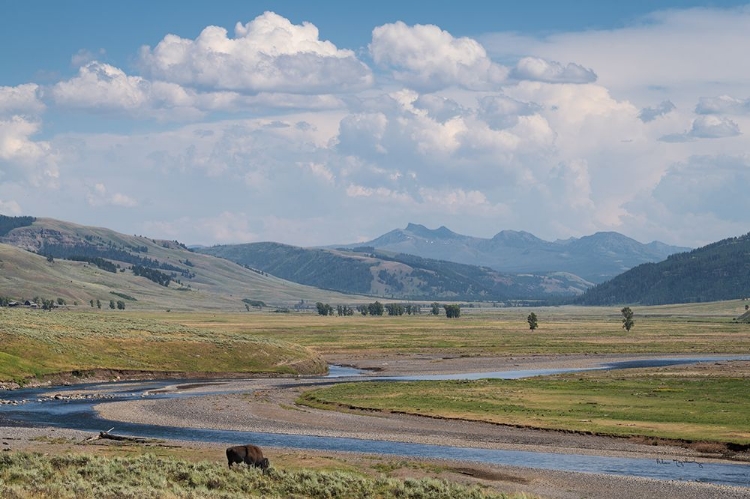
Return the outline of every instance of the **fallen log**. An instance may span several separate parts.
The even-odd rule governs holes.
[[[133,437],[114,435],[110,433],[114,428],[106,431],[101,431],[98,436],[93,439],[106,439],[118,441],[125,441],[141,443],[145,443],[150,440],[145,438],[139,437]]]

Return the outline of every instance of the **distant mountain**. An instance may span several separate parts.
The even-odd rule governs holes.
[[[0,298],[16,300],[35,298],[54,299],[61,298],[70,306],[77,302],[80,307],[89,307],[91,301],[100,301],[106,309],[110,300],[123,301],[128,309],[215,310],[246,311],[246,304],[263,303],[270,306],[291,306],[303,300],[314,303],[319,300],[349,304],[362,298],[318,289],[283,280],[236,264],[227,260],[193,252],[177,241],[161,240],[121,234],[106,228],[89,227],[47,218],[17,217],[0,216]]]
[[[499,272],[489,268],[424,258],[418,256],[378,251],[371,247],[360,247],[347,250],[303,248],[275,243],[252,243],[246,244],[217,246],[196,250],[201,253],[221,257],[290,281],[345,293],[358,293],[394,299],[433,300],[476,300],[495,301],[518,300],[544,300],[556,297],[576,296],[592,285],[576,276],[560,272],[513,274]],[[446,229],[436,232],[446,240],[457,236]]]
[[[635,304],[651,305],[679,303],[706,302],[750,297],[750,233],[744,236],[726,239],[691,251],[669,256],[665,261],[640,265],[616,277],[589,290],[578,299],[578,303],[589,305]]]
[[[642,263],[661,261],[671,254],[687,251],[691,248],[671,246],[656,241],[648,244],[643,244],[616,232],[602,232],[580,238],[573,238],[551,242],[540,239],[528,232],[503,230],[490,239],[460,235],[444,227],[432,230],[421,225],[409,223],[405,229],[396,229],[368,242],[339,246],[350,249],[360,246],[371,247],[378,250],[415,255],[420,257],[488,267],[501,272],[522,273],[566,272],[577,275],[589,282],[600,283]]]

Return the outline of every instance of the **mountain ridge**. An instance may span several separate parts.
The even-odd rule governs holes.
[[[641,264],[606,282],[600,284],[586,291],[575,303],[586,305],[639,304],[646,305],[654,305],[716,301],[750,297],[750,233],[742,236],[724,239],[691,251],[672,255],[662,262]]]
[[[669,255],[691,250],[655,241],[645,244],[616,232],[599,232],[579,238],[571,238],[552,242],[541,239],[527,231],[502,230],[489,239],[458,234],[443,226],[437,229],[430,229],[422,225],[409,222],[405,229],[395,229],[369,241],[328,247],[352,249],[363,246],[389,252],[411,254],[420,257],[488,267],[501,272],[515,273],[528,272],[565,272],[577,275],[589,282],[600,283],[642,263],[661,261]]]
[[[47,218],[19,221],[0,216],[0,223],[9,229],[0,236],[0,296],[14,299],[39,297],[46,298],[62,298],[69,304],[77,302],[82,306],[98,300],[106,304],[126,295],[125,303],[128,308],[186,310],[225,310],[246,311],[246,300],[265,303],[270,306],[286,307],[305,301],[322,300],[345,303],[365,300],[362,296],[345,295],[298,284],[243,267],[232,262],[191,251],[184,244],[173,241],[126,235],[103,227],[93,227]]]

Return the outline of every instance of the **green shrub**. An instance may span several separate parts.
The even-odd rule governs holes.
[[[108,458],[99,456],[70,454],[50,457],[39,454],[23,453],[7,453],[0,455],[0,497],[11,499],[51,498],[60,499],[199,499],[227,499],[239,497],[285,498],[289,497],[319,499],[339,497],[368,499],[372,497],[416,499],[445,499],[457,497],[476,499],[502,498],[507,496],[476,486],[470,487],[434,479],[415,479],[371,478],[348,472],[303,470],[289,471],[271,469],[265,474],[255,468],[241,466],[228,469],[224,463],[200,462],[196,463],[150,455]]]

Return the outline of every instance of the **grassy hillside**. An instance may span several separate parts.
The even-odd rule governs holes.
[[[576,301],[581,304],[594,305],[633,304],[653,305],[675,303],[693,303],[735,299],[750,296],[750,234],[723,240],[692,251],[669,256],[664,262],[643,264],[589,290]]]
[[[270,306],[289,306],[299,302],[332,301],[344,303],[354,302],[356,298],[309,287],[253,271],[226,260],[192,252],[176,241],[155,240],[138,236],[128,236],[103,228],[88,227],[50,219],[37,219],[32,225],[13,229],[0,239],[0,295],[17,300],[38,297],[50,299],[63,298],[68,306],[89,307],[90,300],[99,300],[107,308],[110,300],[123,301],[127,309],[216,310],[245,310],[244,300],[261,301]],[[170,277],[169,286],[164,286],[146,277],[135,275],[132,269],[136,266]],[[103,268],[102,261],[114,267],[115,273]],[[74,261],[66,259],[85,256],[89,261]]]
[[[167,373],[275,373],[288,374],[325,372],[325,363],[307,349],[279,340],[262,339],[252,334],[236,334],[215,329],[189,327],[177,324],[170,324],[152,319],[140,319],[132,314],[104,311],[77,313],[60,311],[48,312],[39,310],[0,308],[0,381],[24,382],[60,373],[76,373],[80,378],[95,370],[140,371]]]
[[[367,249],[353,250],[309,249],[274,243],[253,243],[237,245],[224,245],[201,249],[201,253],[217,256],[299,283],[347,293],[362,293],[394,299],[437,300],[478,300],[493,301],[516,300],[541,300],[563,296],[575,296],[591,285],[571,274],[561,273],[531,274],[504,274],[488,268],[402,254],[395,254]]]

